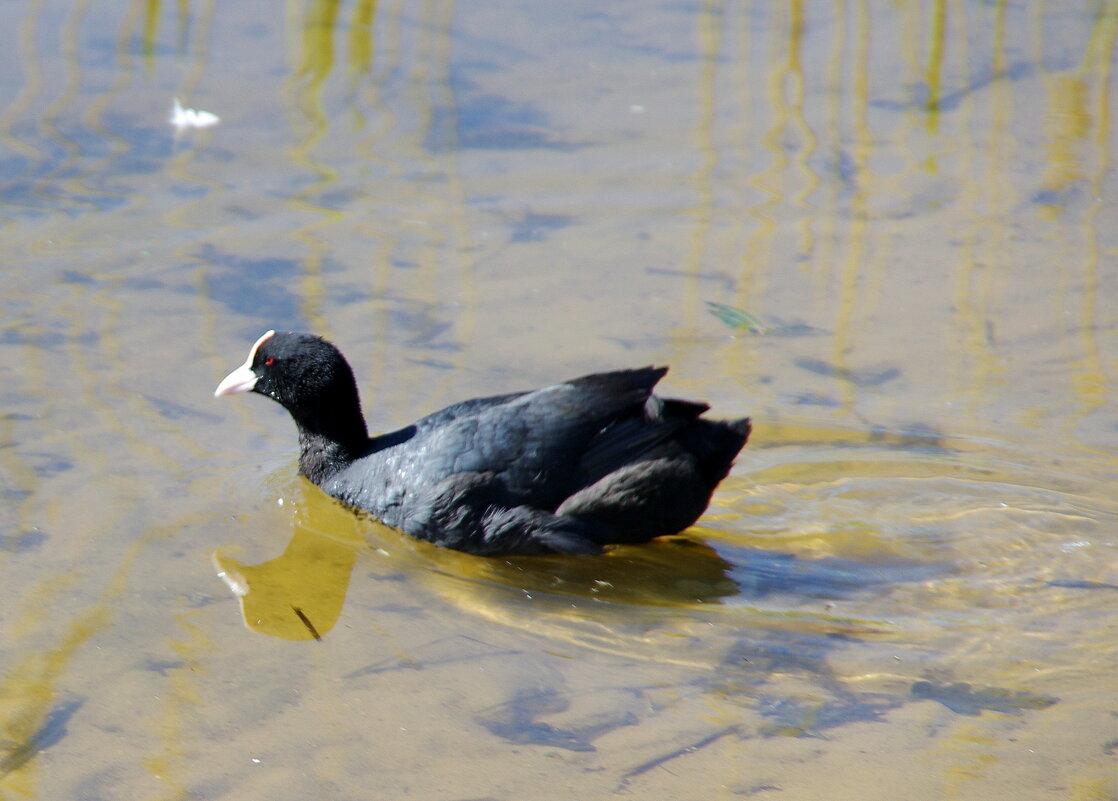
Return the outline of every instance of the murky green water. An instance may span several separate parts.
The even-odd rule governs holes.
[[[1093,3],[291,3],[262,13],[250,4],[41,3],[0,6],[0,799],[369,799],[778,798],[783,799],[1112,799],[1118,796],[1118,426],[1113,409],[1118,351],[1118,189],[1112,164],[1116,3]],[[212,399],[213,386],[269,327],[313,330],[336,339],[356,367],[373,429],[390,429],[452,401],[623,365],[670,363],[669,393],[707,399],[724,416],[753,415],[757,433],[701,524],[682,537],[591,559],[482,560],[429,547],[347,514],[296,475],[294,426],[263,398]],[[218,126],[176,133],[168,121],[173,98],[221,116]]]

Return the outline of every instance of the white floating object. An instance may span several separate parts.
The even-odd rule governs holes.
[[[220,116],[208,111],[191,108],[184,108],[176,96],[173,103],[173,110],[169,122],[179,130],[190,128],[206,128],[217,124],[220,120]]]

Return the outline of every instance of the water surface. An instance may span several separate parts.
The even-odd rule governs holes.
[[[290,3],[262,16],[247,4],[42,3],[0,5],[0,496],[0,798],[336,799],[709,798],[1112,799],[1118,794],[1118,524],[1115,393],[1118,231],[1113,126],[1116,3],[438,3]],[[756,435],[700,524],[679,537],[590,559],[483,560],[417,543],[339,508],[296,474],[295,430],[283,410],[260,397],[213,400],[212,389],[268,327],[313,330],[335,339],[356,367],[372,429],[389,430],[453,401],[626,365],[670,363],[665,392],[706,399],[723,416],[753,415]],[[217,126],[176,132],[168,122],[173,98],[221,116]]]

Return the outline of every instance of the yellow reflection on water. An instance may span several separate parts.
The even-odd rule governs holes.
[[[218,574],[238,598],[245,624],[254,631],[289,640],[318,640],[331,631],[341,613],[349,583],[350,574],[362,541],[358,538],[348,541],[339,540],[346,530],[331,526],[328,537],[297,524],[295,533],[281,556],[260,564],[246,565],[220,553],[214,553],[213,560]]]
[[[34,757],[63,735],[69,718],[81,707],[83,700],[67,699],[60,689],[66,673],[91,639],[112,624],[114,610],[127,588],[131,570],[150,541],[146,539],[132,546],[99,597],[89,605],[68,611],[64,616],[65,625],[54,646],[23,651],[0,677],[0,779],[23,796],[34,797],[37,781]],[[66,606],[59,603],[59,594],[76,574],[40,583],[24,600],[24,608],[14,615],[7,630],[11,646],[40,631],[52,621],[43,619],[42,610]]]

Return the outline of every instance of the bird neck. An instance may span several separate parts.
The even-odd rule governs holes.
[[[331,406],[324,412],[309,420],[297,420],[301,448],[300,471],[313,482],[320,485],[325,481],[359,457],[368,446],[367,430],[358,402],[350,408]]]

